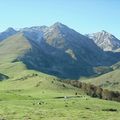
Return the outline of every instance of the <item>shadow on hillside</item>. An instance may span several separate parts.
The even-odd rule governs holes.
[[[39,71],[47,74],[56,76],[60,78],[77,79],[81,78],[79,77],[82,76],[89,76],[93,74],[93,71],[91,67],[83,61],[79,62],[80,61],[75,60],[69,55],[62,50],[54,48],[42,41],[39,46],[34,42],[32,40],[28,40],[31,42],[32,48],[22,57],[17,59],[22,60],[25,65],[26,65],[28,69],[31,69]]]
[[[41,44],[40,42],[38,46],[38,44],[31,40],[28,41],[31,43],[32,47],[23,57],[19,58],[19,60],[22,60],[25,65],[26,65],[28,69],[31,69],[39,71],[47,74],[56,76],[60,78],[75,79],[77,80],[78,79],[82,76],[89,76],[94,75],[93,66],[89,64],[85,61],[79,58],[80,59],[73,59],[70,55],[65,52],[65,50],[57,49],[44,42],[44,40],[41,40]],[[115,63],[120,60],[120,53],[116,53],[108,52],[106,53],[115,58],[119,58],[117,59],[112,59],[108,57],[108,59],[106,60],[112,61],[111,64]],[[107,61],[106,62],[107,64]]]
[[[1,73],[0,74],[0,81],[4,80],[9,78],[9,77]]]

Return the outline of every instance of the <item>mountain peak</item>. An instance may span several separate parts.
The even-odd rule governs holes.
[[[107,31],[103,30],[102,29],[101,33],[109,33]]]
[[[51,27],[58,28],[66,28],[67,26],[59,22],[54,23]]]
[[[60,35],[67,34],[65,33],[71,32],[71,29],[67,26],[59,22],[54,23],[52,26],[51,25],[47,31],[47,33],[51,33],[52,30],[52,33],[58,33]]]
[[[120,40],[116,38],[116,37],[109,33],[104,30],[100,31],[102,32],[99,32],[88,35],[88,37],[94,41],[95,43],[96,44],[102,49],[105,51],[113,51],[118,49],[119,47],[120,49]]]
[[[11,27],[7,28],[6,32],[7,31],[11,32],[12,31],[16,31],[14,28]]]
[[[64,25],[62,23],[58,22],[54,23],[53,25],[59,26]]]
[[[111,35],[111,34],[104,30],[103,30],[100,32],[104,35]]]
[[[17,33],[17,31],[11,27],[10,27],[4,31],[0,33],[0,41],[1,41],[7,38],[8,37],[13,35]]]

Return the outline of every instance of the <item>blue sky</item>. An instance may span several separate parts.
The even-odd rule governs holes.
[[[105,30],[113,34],[119,38],[120,38],[120,0],[0,0],[0,31],[2,31],[8,28],[9,27],[20,28],[24,27],[37,26],[45,25],[49,26],[58,21],[70,27],[83,34],[88,33],[96,32],[98,31]]]

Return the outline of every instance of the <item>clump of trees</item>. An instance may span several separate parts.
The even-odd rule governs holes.
[[[92,84],[78,81],[79,80],[61,80],[61,81],[72,85],[81,89],[88,95],[92,97],[96,97],[102,99],[108,100],[112,100],[120,102],[120,92],[116,91],[112,91],[107,89],[104,89],[98,86],[96,86]]]

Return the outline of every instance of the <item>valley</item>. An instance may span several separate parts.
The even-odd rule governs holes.
[[[79,87],[62,82],[63,80],[70,81],[76,80],[84,83],[91,84],[98,86],[104,89],[115,91],[120,91],[120,81],[119,76],[120,72],[119,67],[120,55],[118,45],[119,40],[115,40],[117,43],[110,46],[109,51],[98,46],[92,39],[87,36],[81,34],[61,23],[58,22],[53,25],[49,27],[45,26],[39,26],[27,28],[22,28],[19,30],[15,30],[12,28],[10,28],[5,31],[0,33],[0,109],[0,120],[57,120],[111,120],[119,120],[120,116],[120,106],[119,102],[90,97],[84,90],[79,88]]]

